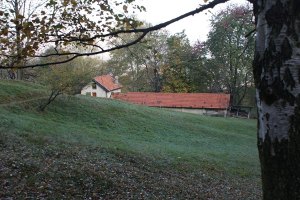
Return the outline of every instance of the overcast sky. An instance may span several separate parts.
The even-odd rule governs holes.
[[[173,18],[185,13],[193,10],[205,2],[202,0],[136,0],[136,2],[146,7],[147,11],[138,15],[138,18],[146,21],[152,23],[152,25],[155,25]],[[184,30],[187,35],[192,43],[198,40],[202,41],[206,40],[209,29],[210,24],[209,20],[211,15],[208,11],[187,18],[169,26],[166,28],[172,33],[182,32],[180,31]],[[246,3],[246,0],[232,0],[228,3],[226,3],[216,6],[213,10],[209,10],[213,13],[225,7],[230,4],[239,4]]]

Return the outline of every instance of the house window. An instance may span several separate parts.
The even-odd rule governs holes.
[[[94,93],[93,91],[92,96],[95,97],[97,96],[95,91]]]
[[[92,83],[92,89],[96,89],[96,83]]]

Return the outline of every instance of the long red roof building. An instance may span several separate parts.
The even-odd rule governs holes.
[[[146,105],[147,106],[154,107],[177,108],[211,109],[226,109],[229,107],[230,95],[221,93],[163,93],[141,92],[129,92],[124,94],[120,93],[114,94],[113,93],[112,98],[117,99],[136,104]]]

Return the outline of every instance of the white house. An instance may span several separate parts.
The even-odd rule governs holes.
[[[98,97],[110,98],[112,93],[120,93],[121,91],[122,85],[120,85],[118,81],[118,77],[113,77],[112,74],[107,74],[109,75],[104,75],[95,77],[90,84],[89,84],[82,89],[81,92],[82,95],[88,95]]]

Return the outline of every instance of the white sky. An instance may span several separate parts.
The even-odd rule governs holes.
[[[166,21],[185,13],[193,10],[205,2],[202,0],[136,0],[136,4],[137,3],[146,7],[147,11],[140,14],[138,14],[138,18],[145,21],[149,22],[153,25]],[[192,43],[198,40],[202,41],[206,40],[210,25],[209,21],[211,14],[206,11],[187,18],[177,22],[165,28],[173,34],[185,30],[185,32]],[[230,2],[216,6],[213,10],[209,9],[213,13],[231,4],[242,4],[246,3],[246,0],[230,0]]]

